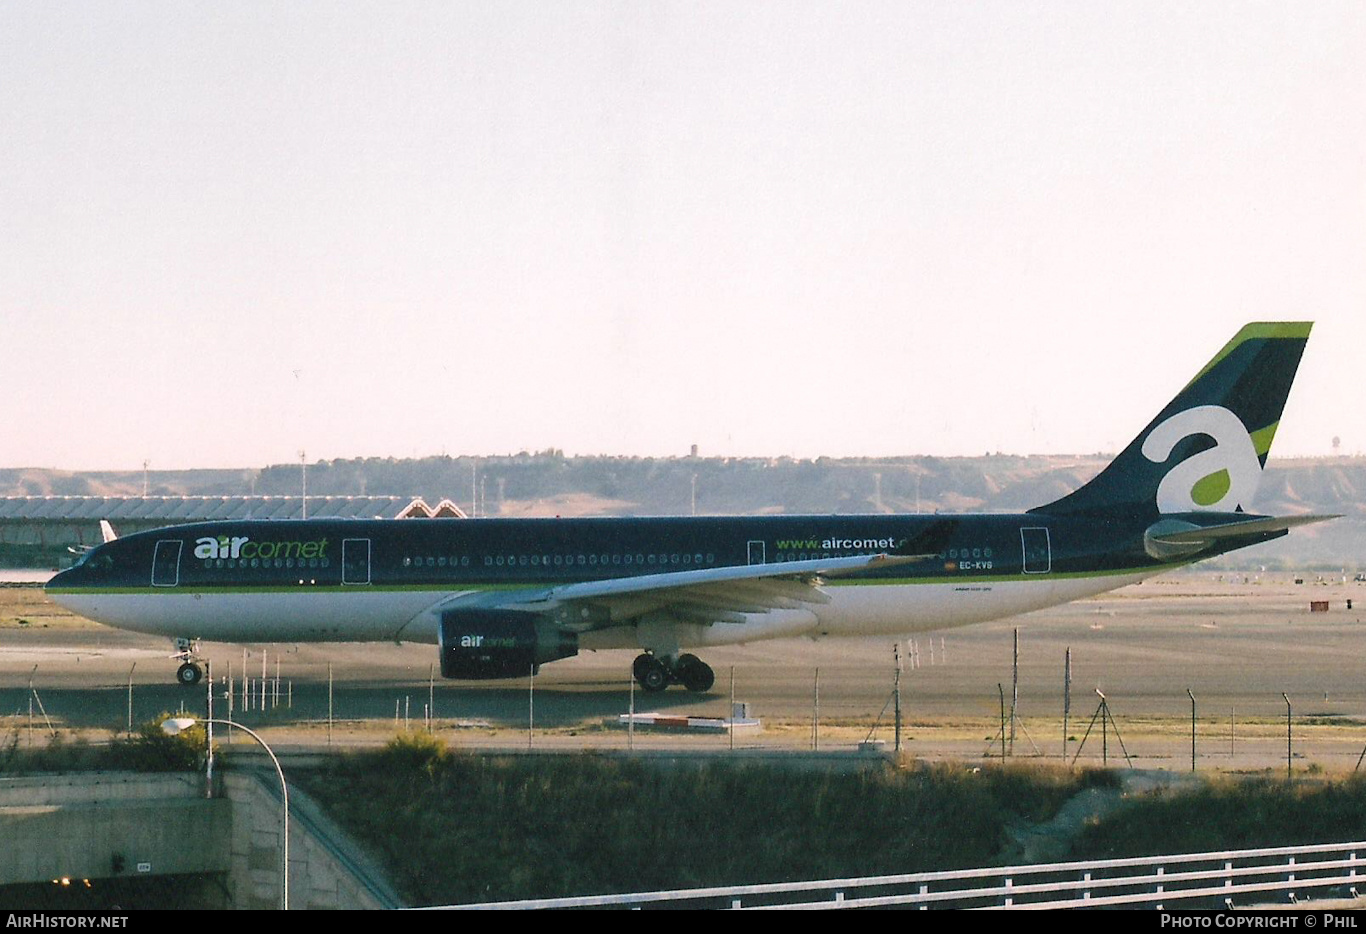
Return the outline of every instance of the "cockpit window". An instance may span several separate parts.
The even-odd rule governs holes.
[[[95,548],[83,553],[74,564],[73,568],[84,567],[95,570],[106,570],[113,567],[113,559],[109,552]]]

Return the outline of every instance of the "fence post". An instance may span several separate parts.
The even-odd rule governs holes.
[[[1062,751],[1063,763],[1067,762],[1068,746],[1067,748],[1071,700],[1071,653],[1069,645],[1065,653],[1064,680],[1064,699],[1063,722]]]
[[[1292,759],[1293,746],[1292,743],[1292,707],[1287,695],[1283,692],[1283,699],[1285,700],[1287,708],[1287,781],[1293,780]]]
[[[1191,704],[1191,768],[1192,772],[1196,772],[1196,725],[1197,721],[1196,712],[1196,700],[1191,689],[1187,688],[1187,693],[1190,698]]]

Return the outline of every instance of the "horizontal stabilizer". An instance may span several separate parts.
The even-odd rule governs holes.
[[[1294,527],[1335,519],[1338,515],[1307,514],[1294,516],[1253,518],[1204,526],[1176,519],[1163,519],[1148,528],[1144,536],[1144,548],[1150,556],[1159,560],[1170,560],[1189,556],[1226,540],[1256,537],[1276,537]]]
[[[1226,523],[1210,526],[1156,532],[1151,536],[1154,541],[1169,544],[1205,543],[1225,539],[1287,530],[1294,527],[1340,518],[1340,515],[1305,514],[1295,516],[1271,517]]]

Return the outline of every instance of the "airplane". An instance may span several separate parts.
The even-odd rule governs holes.
[[[181,661],[176,680],[190,686],[202,678],[198,642],[415,642],[436,644],[443,678],[472,680],[519,677],[584,650],[639,648],[632,675],[647,693],[677,684],[697,693],[713,687],[714,672],[694,651],[773,638],[902,635],[993,620],[1093,596],[1196,561],[1286,535],[1290,528],[1335,517],[1318,515],[1272,516],[1250,512],[1279,420],[1312,325],[1304,321],[1247,324],[1100,474],[1071,494],[1020,514],[819,515],[633,518],[223,521],[176,526],[106,539],[48,582],[47,595],[75,613],[111,626],[173,637]]]

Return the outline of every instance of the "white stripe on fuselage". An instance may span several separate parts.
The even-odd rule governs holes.
[[[389,591],[360,588],[323,592],[194,592],[53,594],[53,600],[78,614],[116,627],[152,634],[226,642],[350,642],[395,641],[435,643],[438,619],[434,608],[466,590]],[[1152,570],[1133,574],[974,582],[969,578],[943,583],[829,586],[831,602],[811,609],[785,610],[749,615],[745,623],[673,624],[679,647],[737,644],[780,637],[892,635],[943,629],[1002,618],[1080,599],[1136,582],[1156,572]],[[579,642],[584,649],[641,647],[635,626],[622,626],[582,634]]]

